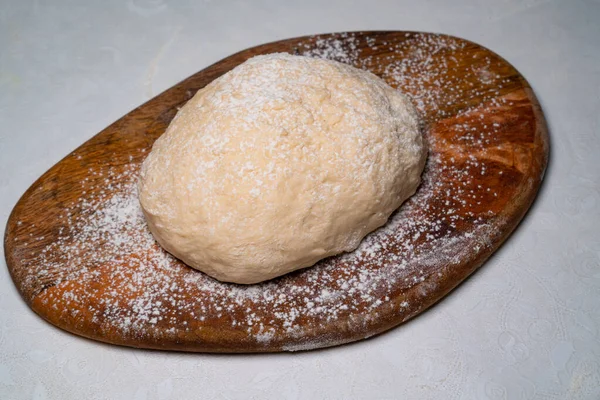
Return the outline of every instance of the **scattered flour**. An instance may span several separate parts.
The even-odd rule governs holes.
[[[139,164],[133,163],[124,169],[106,166],[88,170],[90,177],[81,182],[86,193],[61,216],[60,239],[45,248],[31,262],[26,284],[38,293],[52,286],[63,285],[62,299],[54,299],[51,291],[43,299],[49,307],[59,300],[71,316],[86,311],[101,325],[133,337],[140,334],[171,335],[225,321],[234,329],[254,337],[260,347],[286,337],[289,351],[313,348],[344,342],[334,338],[313,336],[319,326],[347,321],[356,327],[389,308],[407,318],[419,312],[419,304],[404,300],[392,305],[391,298],[401,298],[407,288],[420,285],[424,297],[435,288],[435,281],[468,256],[488,246],[494,233],[490,222],[496,214],[485,207],[497,194],[482,185],[475,190],[467,184],[474,178],[494,171],[480,154],[495,141],[494,133],[503,127],[499,124],[481,126],[479,122],[482,101],[460,110],[459,124],[452,126],[457,138],[452,143],[444,142],[428,131],[430,154],[420,189],[390,220],[387,225],[366,237],[356,251],[320,261],[316,266],[264,283],[248,286],[222,283],[182,264],[159,247],[148,230],[138,202],[136,188]],[[511,81],[485,72],[491,60],[481,60],[471,69],[472,79],[457,80],[448,72],[461,66],[451,53],[465,46],[464,42],[442,36],[411,35],[397,45],[367,38],[372,49],[390,54],[400,51],[409,56],[382,67],[371,57],[362,57],[356,36],[349,34],[332,39],[311,38],[299,50],[303,55],[333,59],[371,70],[408,94],[421,112],[429,116],[425,124],[444,117],[465,91],[488,100],[487,108],[501,105],[493,89]],[[464,247],[474,237],[481,238],[478,250]],[[432,63],[432,57],[441,52],[446,64]],[[474,78],[480,83],[474,88],[469,85]],[[100,303],[92,303],[92,298],[102,298]]]

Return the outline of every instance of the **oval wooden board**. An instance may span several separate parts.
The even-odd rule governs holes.
[[[347,343],[381,333],[420,313],[445,295],[482,264],[515,228],[536,196],[547,162],[549,146],[546,126],[537,100],[527,82],[512,66],[492,52],[474,43],[444,35],[404,32],[356,32],[296,38],[258,46],[233,55],[192,76],[119,119],[51,168],[27,190],[15,207],[6,226],[5,253],[12,278],[27,304],[47,321],[70,332],[104,342],[144,348],[209,352],[266,352],[310,349]],[[177,111],[197,90],[252,56],[275,52],[287,52],[334,59],[368,69],[408,94],[422,114],[430,154],[421,187],[384,228],[367,237],[357,251],[322,261],[314,267],[262,284],[247,286],[219,283],[173,259],[154,243],[139,212],[135,190],[137,168]]]

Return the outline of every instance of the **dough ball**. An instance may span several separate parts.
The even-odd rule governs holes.
[[[162,247],[187,264],[219,280],[247,284],[264,281],[313,264],[322,258],[354,250],[366,234],[385,224],[391,213],[417,189],[426,156],[415,110],[406,98],[373,74],[336,62],[286,54],[271,54],[252,58],[201,89],[179,112],[163,135],[157,140],[142,167],[139,188],[140,203],[151,231]]]

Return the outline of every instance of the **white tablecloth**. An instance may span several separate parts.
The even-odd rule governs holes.
[[[321,32],[360,30],[416,30],[448,33],[474,41],[494,50],[518,68],[531,83],[545,110],[551,133],[551,162],[539,197],[519,229],[484,267],[432,310],[386,334],[351,345],[321,351],[268,355],[217,355],[152,352],[105,345],[76,337],[53,327],[34,315],[20,298],[0,257],[0,399],[9,399],[385,399],[600,399],[600,36],[600,3],[596,1],[525,0],[480,1],[334,1],[316,0],[292,1],[144,0],[83,2],[79,1],[0,0],[0,233],[16,200],[37,177],[74,148],[124,114],[185,77],[234,52],[268,41]]]

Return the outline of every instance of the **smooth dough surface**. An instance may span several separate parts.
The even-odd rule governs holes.
[[[155,143],[151,152],[143,164],[139,184],[140,203],[151,231],[162,247],[190,266],[222,281],[250,284],[273,278],[312,265],[320,259],[356,248],[366,234],[385,224],[391,213],[417,190],[426,155],[415,110],[406,98],[373,74],[336,62],[286,54],[272,54],[252,58],[201,89],[178,113],[166,131]]]

